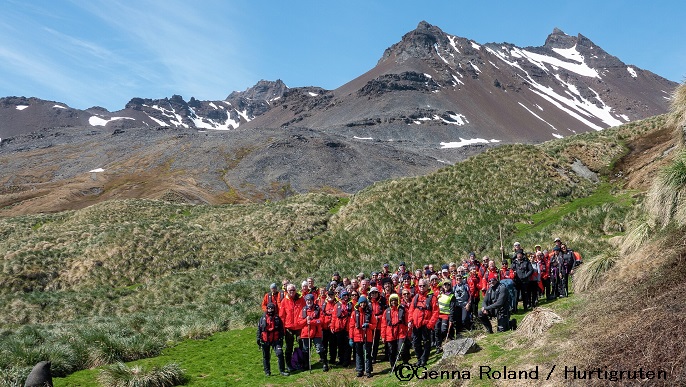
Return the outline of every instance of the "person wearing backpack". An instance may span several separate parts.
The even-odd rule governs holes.
[[[402,356],[403,363],[409,362],[409,351],[405,351],[405,346],[409,346],[409,342],[406,342],[408,328],[407,327],[407,311],[400,303],[400,299],[398,294],[392,294],[389,298],[389,305],[382,315],[380,326],[382,337],[386,345],[386,351],[392,369],[395,368],[395,364],[397,359]]]
[[[282,348],[283,344],[284,328],[283,322],[276,312],[276,306],[273,302],[266,305],[266,311],[260,319],[258,323],[257,338],[257,345],[261,348],[263,357],[263,368],[266,376],[271,376],[271,365],[270,360],[271,352],[272,348],[277,356],[280,375],[289,376],[288,372],[286,372],[284,354]]]
[[[524,311],[527,311],[532,304],[531,303],[530,278],[534,271],[533,267],[530,261],[524,253],[520,251],[517,253],[513,267],[515,271],[515,283],[518,287],[519,293],[520,291]]]
[[[434,329],[438,317],[439,311],[437,304],[437,296],[429,292],[429,286],[426,279],[420,279],[418,283],[418,292],[414,297],[410,305],[409,315],[408,328],[412,329],[412,340],[416,355],[418,359],[417,366],[426,366],[431,349],[431,333]]]
[[[368,298],[370,306],[378,322],[381,320],[383,314],[387,307],[387,301],[385,297],[381,295],[377,287],[372,287],[369,292],[369,296]],[[374,336],[372,350],[372,362],[376,364],[381,340],[381,328],[377,324],[377,327],[374,331]]]
[[[355,347],[355,357],[357,377],[362,377],[364,373],[371,379],[373,370],[371,354],[374,331],[377,325],[377,320],[372,311],[365,296],[360,296],[357,304],[350,318],[349,325],[349,343],[350,347]]]
[[[560,272],[562,276],[561,280],[562,284],[563,293],[564,297],[569,297],[569,277],[573,272],[576,262],[576,260],[573,251],[567,248],[566,244],[561,244],[560,248],[561,252],[561,261]]]
[[[322,319],[323,340],[322,343],[324,349],[324,353],[329,355],[329,364],[335,364],[338,352],[338,343],[332,329],[332,325],[333,317],[336,311],[337,300],[336,299],[334,290],[328,290],[326,299],[321,302],[320,307]]]
[[[279,303],[283,299],[285,295],[285,291],[278,291],[276,283],[272,283],[270,286],[270,291],[264,295],[262,305],[261,305],[263,312],[267,312],[267,305],[272,302],[276,308],[276,313],[278,314]]]
[[[301,311],[301,313],[298,317],[298,322],[301,327],[300,345],[303,350],[305,357],[305,361],[303,365],[303,369],[310,368],[311,364],[310,354],[312,345],[313,344],[323,366],[323,371],[327,372],[329,368],[322,342],[323,333],[322,332],[322,324],[323,322],[320,308],[315,302],[315,295],[310,293],[304,297],[305,301],[305,305]]]
[[[496,278],[491,278],[489,281],[489,288],[485,296],[482,308],[478,314],[479,319],[490,334],[494,333],[490,320],[492,317],[496,317],[498,326],[497,328],[498,332],[503,332],[509,329],[510,314],[509,313],[509,294],[506,288],[499,283],[500,281]]]
[[[287,294],[281,302],[279,310],[279,316],[283,322],[285,330],[284,336],[285,340],[285,355],[286,365],[290,373],[292,371],[291,364],[292,356],[294,348],[293,347],[295,341],[300,335],[300,329],[303,327],[298,324],[298,317],[305,305],[305,300],[298,295],[294,284],[288,284],[286,288]]]
[[[351,356],[351,349],[349,345],[348,323],[354,308],[353,304],[350,300],[350,295],[347,290],[343,290],[340,294],[340,300],[336,305],[335,310],[331,318],[330,327],[335,337],[338,349],[339,366],[346,367],[350,366]]]

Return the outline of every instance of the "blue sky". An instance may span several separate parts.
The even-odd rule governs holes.
[[[555,26],[570,35],[582,34],[619,59],[677,82],[686,80],[686,1],[678,0],[645,2],[612,0],[530,1],[395,0],[391,1],[355,0],[342,1],[182,0],[0,0],[0,96],[25,96],[57,101],[79,109],[100,106],[112,111],[121,110],[132,97],[163,98],[178,94],[186,99],[221,100],[233,91],[242,91],[259,81],[282,79],[289,87],[312,86],[334,89],[372,68],[386,49],[424,20],[450,34],[472,39],[478,43],[509,42],[521,47],[542,45]]]

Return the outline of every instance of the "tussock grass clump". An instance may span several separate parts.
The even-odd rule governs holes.
[[[679,139],[681,144],[683,145],[685,140],[686,132],[686,83],[683,83],[676,88],[672,96],[670,111],[666,124],[675,128],[675,136]]]
[[[575,270],[573,287],[575,292],[583,292],[587,290],[594,289],[602,281],[607,278],[607,274],[615,265],[618,259],[616,255],[606,252],[595,257],[591,260],[586,262],[581,266]]]
[[[541,307],[536,307],[522,319],[520,324],[517,327],[516,333],[529,339],[533,339],[540,336],[543,333],[550,329],[554,324],[563,322],[562,318],[550,309]]]
[[[686,151],[682,150],[680,154],[675,158],[673,162],[664,169],[651,187],[646,202],[646,208],[653,221],[658,225],[663,227],[673,221],[680,226],[686,225]]]
[[[181,385],[187,381],[183,371],[178,364],[171,363],[161,367],[154,367],[148,370],[144,369],[140,366],[129,367],[122,363],[116,363],[103,369],[98,376],[98,380],[103,387],[169,387]]]

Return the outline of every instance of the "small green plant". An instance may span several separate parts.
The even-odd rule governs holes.
[[[103,369],[98,376],[98,380],[103,387],[170,387],[185,384],[186,378],[182,369],[175,363],[171,363],[161,367],[154,367],[148,370],[144,369],[140,366],[129,367],[122,363],[116,363]]]

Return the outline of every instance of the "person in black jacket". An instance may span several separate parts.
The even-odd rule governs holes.
[[[276,312],[276,305],[272,303],[268,303],[266,308],[267,310],[258,322],[257,339],[257,345],[261,348],[263,357],[263,366],[265,375],[271,376],[271,366],[270,359],[271,349],[273,348],[278,359],[278,365],[281,376],[289,376],[285,369],[285,364],[284,353],[282,349],[283,344],[284,328],[283,322]]]
[[[520,292],[524,311],[527,311],[532,304],[532,297],[529,284],[530,278],[534,270],[532,264],[525,254],[521,252],[517,252],[513,267],[515,271],[515,284]]]
[[[509,329],[509,294],[505,286],[501,286],[498,279],[494,277],[489,280],[489,289],[486,293],[482,308],[478,314],[480,320],[489,333],[494,333],[490,320],[493,317],[497,317],[498,332],[502,332]]]

